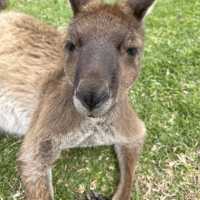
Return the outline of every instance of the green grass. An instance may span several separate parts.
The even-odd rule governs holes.
[[[200,200],[200,65],[200,1],[194,0],[159,0],[151,16],[148,17],[146,23],[146,42],[142,73],[134,88],[130,93],[130,97],[137,111],[146,124],[148,134],[142,155],[137,170],[137,176],[133,193],[133,199],[138,200]],[[57,163],[53,172],[56,200],[68,199],[72,200],[81,195],[81,193],[90,189],[94,189],[104,194],[108,195],[112,194],[116,184],[117,178],[117,168],[115,156],[111,148],[102,148],[72,150],[63,153],[61,158]],[[8,199],[22,199],[23,193],[22,187],[16,171],[16,153],[19,149],[20,141],[6,137],[0,137],[0,200]],[[71,11],[69,5],[65,5],[65,0],[43,0],[39,1],[33,0],[10,0],[10,5],[9,9],[19,10],[33,15],[42,20],[57,26],[63,26],[69,22],[71,15]]]

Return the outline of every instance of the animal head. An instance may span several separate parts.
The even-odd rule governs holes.
[[[95,0],[70,0],[74,15],[71,23],[68,28],[68,33],[65,46],[66,62],[65,72],[70,80],[73,84],[73,102],[77,111],[85,115],[94,117],[103,115],[115,106],[116,102],[120,100],[125,95],[127,95],[128,90],[136,79],[138,75],[140,55],[143,48],[143,18],[155,0],[127,0],[124,2],[114,5],[107,5]]]

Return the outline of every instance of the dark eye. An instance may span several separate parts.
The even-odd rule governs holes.
[[[131,47],[127,49],[127,54],[130,56],[134,56],[138,53],[138,49],[133,47]]]
[[[70,42],[67,42],[65,46],[65,50],[72,52],[74,51],[76,47],[74,43],[69,41]]]

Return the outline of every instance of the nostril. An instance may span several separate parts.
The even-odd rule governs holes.
[[[77,92],[76,97],[77,95],[77,97],[86,108],[91,111],[96,108],[100,107],[104,102],[106,102],[109,97],[109,93],[105,91],[99,92],[89,91],[91,92],[87,91],[88,92],[81,91],[83,92]]]
[[[96,104],[96,108],[97,107],[101,105],[105,102],[106,102],[109,97],[109,93],[107,92],[103,92],[103,94],[102,92],[97,100]]]

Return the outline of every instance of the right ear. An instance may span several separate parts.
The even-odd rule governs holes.
[[[74,15],[78,14],[80,12],[86,8],[90,7],[99,3],[99,1],[97,0],[70,0],[70,2]]]
[[[151,8],[155,1],[156,0],[125,0],[124,4],[123,5],[125,9],[139,20],[142,20],[146,14],[147,14],[149,9]]]

